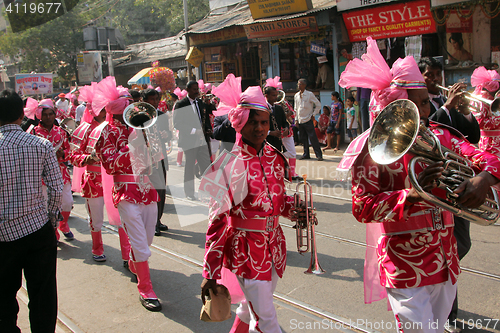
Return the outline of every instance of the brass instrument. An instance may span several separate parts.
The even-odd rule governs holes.
[[[311,258],[309,268],[303,273],[310,274],[322,274],[325,272],[320,265],[317,256],[315,233],[315,227],[318,223],[313,204],[312,189],[310,184],[306,180],[306,175],[303,175],[303,182],[297,183],[296,192],[294,195],[294,204],[296,215],[291,220],[297,222],[295,226],[297,239],[297,248],[299,253],[303,254],[311,250]],[[306,219],[305,222],[300,220],[298,213],[302,209],[299,191],[301,185],[303,185],[305,212]]]
[[[277,102],[275,103],[283,104],[284,101],[286,97],[286,94],[283,90],[279,89],[278,89],[278,93]]]
[[[409,100],[402,99],[393,102],[383,109],[374,122],[368,141],[368,148],[370,156],[376,163],[384,165],[390,164],[398,160],[408,152],[417,155],[409,162],[408,173],[411,184],[424,200],[428,202],[477,224],[484,225],[490,225],[496,222],[499,217],[500,202],[496,191],[491,189],[483,205],[478,208],[466,208],[456,202],[458,195],[452,192],[465,180],[474,177],[475,173],[468,160],[447,148],[442,146],[436,135],[421,122],[417,106]],[[442,175],[438,180],[438,188],[445,190],[447,194],[447,199],[439,198],[423,189],[418,182],[415,167],[417,163],[426,163],[430,164],[439,161],[444,161]]]
[[[69,118],[65,118],[60,122],[59,126],[71,136],[74,131],[77,127],[76,121],[72,118],[68,117]]]
[[[154,162],[153,155],[152,147],[147,130],[156,123],[158,117],[156,108],[150,104],[145,102],[135,102],[126,107],[123,113],[123,119],[126,125],[133,128],[137,130],[142,130],[142,131],[147,148],[147,150],[151,164],[149,167],[149,174],[151,175],[152,171],[151,167]]]
[[[490,100],[466,91],[463,96],[465,98],[472,102],[488,105],[491,111],[492,112],[500,111],[500,96],[495,96],[495,100]],[[444,87],[438,84],[436,84],[437,87],[442,90],[448,94],[451,87]],[[480,112],[481,110],[481,106],[477,106],[471,105],[468,107],[471,108],[476,112]]]

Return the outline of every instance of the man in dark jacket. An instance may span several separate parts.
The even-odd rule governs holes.
[[[429,119],[434,121],[439,122],[454,128],[464,135],[468,141],[474,144],[478,143],[480,138],[480,129],[477,121],[468,108],[464,107],[458,107],[458,103],[462,95],[466,85],[462,83],[456,83],[450,88],[448,98],[445,100],[441,94],[441,90],[436,85],[442,82],[442,64],[433,58],[421,58],[418,64],[420,71],[424,77],[427,87],[429,95],[431,107],[431,111]],[[460,217],[454,216],[454,235],[457,241],[458,255],[460,260],[467,254],[471,247],[470,226],[470,222]],[[451,312],[448,319],[452,332],[457,332],[462,331],[457,326],[456,322],[458,310],[458,301],[456,296],[453,304]]]
[[[214,120],[214,139],[222,141],[222,151],[227,150],[229,153],[232,149],[236,140],[236,132],[228,118],[228,115],[216,116]]]
[[[289,125],[286,119],[285,113],[280,104],[276,104],[278,96],[278,90],[274,87],[266,86],[264,90],[264,94],[266,98],[270,108],[272,112],[270,124],[270,129],[266,140],[270,144],[276,148],[280,151],[282,151],[283,147],[281,139],[283,135],[288,135]]]
[[[198,98],[199,94],[199,89],[197,81],[189,81],[186,89],[188,93],[186,97],[175,104],[173,112],[173,118],[174,126],[179,132],[179,137],[178,144],[183,150],[185,154],[184,187],[184,191],[187,198],[191,200],[197,200],[194,191],[194,179],[195,165],[197,161],[200,171],[202,175],[211,162],[210,157],[210,142],[209,140],[212,135],[212,130],[208,113],[206,109],[206,105]]]

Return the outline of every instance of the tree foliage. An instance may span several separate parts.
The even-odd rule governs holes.
[[[51,21],[25,31],[14,33],[10,30],[6,33],[0,34],[0,53],[13,57],[19,56],[21,72],[56,72],[59,77],[56,81],[60,81],[66,85],[71,83],[77,76],[76,56],[80,51],[84,50],[83,29],[87,24],[96,24],[104,26],[103,18],[111,18],[112,26],[119,29],[128,44],[159,39],[175,35],[184,28],[183,4],[182,0],[91,0],[81,1],[70,11],[64,15]],[[193,24],[203,18],[209,11],[209,5],[208,0],[188,0],[188,11],[189,23]]]

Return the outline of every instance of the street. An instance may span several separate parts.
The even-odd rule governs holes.
[[[122,266],[118,236],[113,227],[107,224],[103,231],[104,249],[108,261],[101,263],[93,262],[91,254],[91,241],[83,198],[74,194],[75,203],[69,223],[75,235],[75,241],[61,240],[58,252],[58,284],[60,320],[67,321],[58,323],[58,332],[229,332],[234,318],[220,323],[208,323],[198,320],[202,304],[200,299],[201,267],[204,251],[207,206],[201,202],[192,202],[168,195],[166,209],[161,221],[169,226],[169,231],[154,239],[150,263],[153,286],[163,305],[163,310],[154,314],[141,307],[134,276]],[[369,305],[363,303],[363,270],[365,247],[365,227],[351,215],[350,183],[341,180],[345,175],[336,174],[335,170],[343,151],[335,153],[327,151],[322,162],[317,162],[312,152],[312,160],[297,161],[298,174],[308,174],[308,179],[313,186],[314,202],[318,214],[317,239],[318,261],[326,273],[322,275],[303,274],[310,262],[310,254],[298,255],[296,247],[295,230],[291,228],[292,223],[284,218],[280,219],[287,240],[288,258],[284,278],[279,281],[274,295],[279,322],[283,332],[396,332],[394,320],[385,300]],[[463,271],[458,281],[459,316],[465,332],[500,331],[500,300],[499,296],[500,276],[500,227],[471,225],[472,249],[462,262]],[[175,182],[182,178],[183,169],[175,165],[176,149],[169,156],[168,184],[174,196],[182,189]],[[26,298],[21,289],[18,297],[21,307],[19,325],[24,332],[29,328],[26,305],[21,301]],[[289,195],[295,190],[296,182],[289,185]],[[301,147],[297,146],[299,157]]]

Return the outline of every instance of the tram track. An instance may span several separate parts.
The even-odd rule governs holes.
[[[367,247],[366,243],[342,237],[321,232],[316,231],[316,235],[324,238],[333,240],[348,244],[363,247]],[[477,276],[488,278],[495,280],[500,282],[500,275],[482,271],[475,269],[467,267],[461,266],[461,271],[467,273]],[[166,196],[172,199],[184,201],[193,204],[193,203],[199,206],[208,206],[204,203],[199,201],[191,201],[184,198],[176,197],[167,194]],[[338,200],[346,201],[350,202],[351,199],[319,193],[313,193],[313,196],[318,196]],[[292,229],[294,226],[286,223],[280,222],[280,225],[283,227]]]

